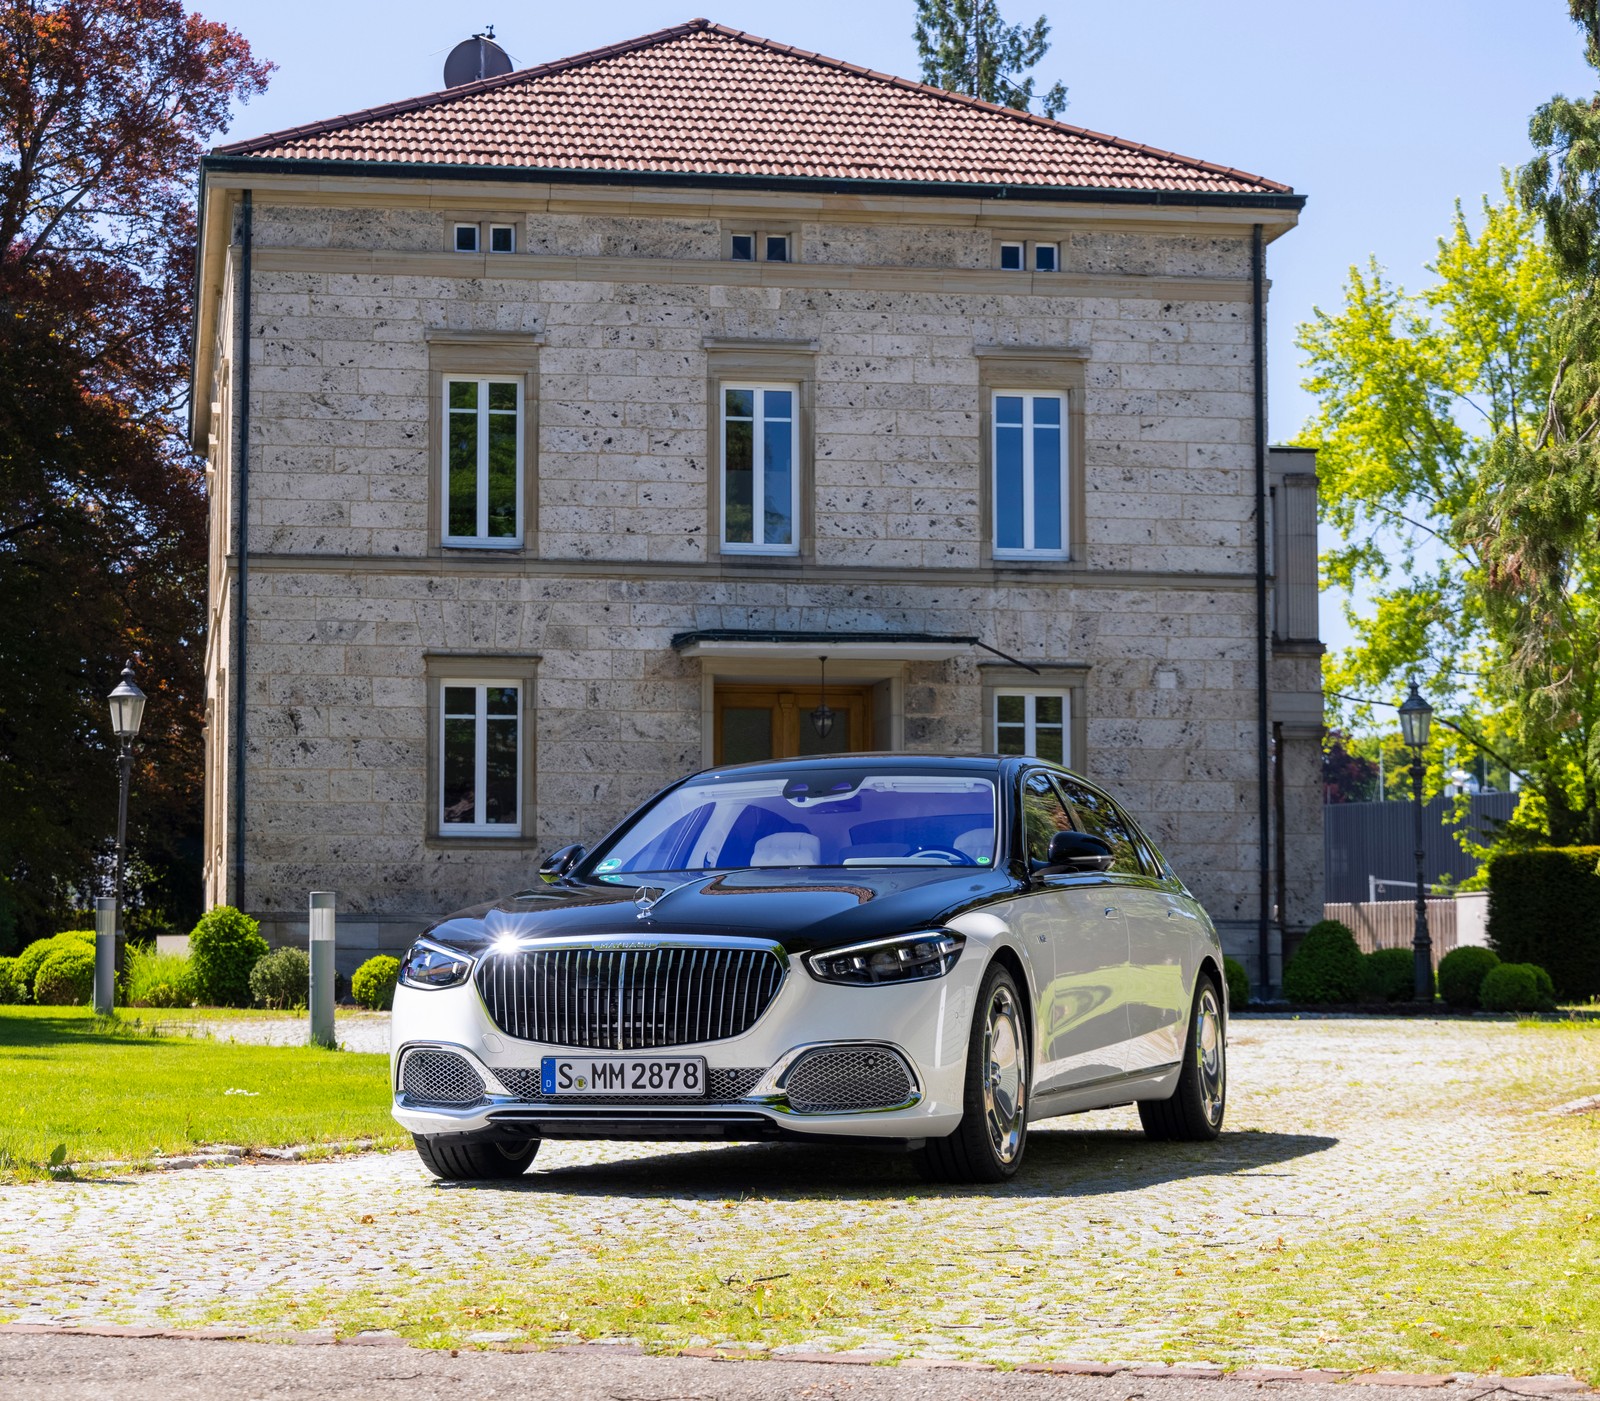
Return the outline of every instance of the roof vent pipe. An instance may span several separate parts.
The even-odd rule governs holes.
[[[447,89],[512,72],[514,65],[505,50],[494,41],[494,25],[487,25],[485,30],[456,45],[447,57],[444,68],[444,82]]]

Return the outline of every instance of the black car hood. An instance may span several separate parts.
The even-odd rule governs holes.
[[[752,869],[707,874],[686,879],[680,874],[614,877],[609,882],[555,883],[451,915],[428,930],[428,939],[471,953],[501,938],[579,938],[602,935],[738,935],[770,938],[797,953],[935,927],[965,909],[992,901],[1017,888],[1010,876],[984,867]],[[647,892],[657,898],[646,912],[638,897]]]

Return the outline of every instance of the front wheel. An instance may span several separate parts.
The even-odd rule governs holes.
[[[1186,1042],[1182,1069],[1175,1092],[1165,1101],[1139,1101],[1138,1109],[1145,1136],[1156,1141],[1209,1141],[1219,1137],[1225,1112],[1227,1085],[1225,1039],[1220,997],[1216,984],[1203,973],[1198,982]]]
[[[1016,1173],[1026,1146],[1030,1063],[1028,1033],[1021,997],[1012,975],[1001,965],[994,964],[986,971],[978,996],[969,1046],[962,1121],[954,1133],[928,1142],[918,1155],[918,1168],[928,1180],[953,1183],[999,1183]]]
[[[484,1180],[512,1180],[522,1176],[538,1151],[540,1139],[506,1142],[464,1140],[413,1134],[416,1149],[424,1164],[435,1177],[451,1181]]]

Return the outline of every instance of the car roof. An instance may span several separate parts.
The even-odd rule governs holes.
[[[1002,756],[984,755],[875,751],[766,760],[737,765],[720,765],[700,771],[693,777],[702,778],[730,776],[759,777],[765,774],[792,774],[798,771],[811,771],[855,767],[865,763],[887,771],[913,772],[942,771],[965,773],[995,774],[1006,761]]]

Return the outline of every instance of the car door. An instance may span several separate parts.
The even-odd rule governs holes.
[[[1175,882],[1167,880],[1157,856],[1135,824],[1107,795],[1071,776],[1061,775],[1058,780],[1082,828],[1105,839],[1113,848],[1112,884],[1127,926],[1129,966],[1125,982],[1125,1000],[1130,1030],[1124,1065],[1134,1073],[1176,1064],[1181,1058],[1189,1008],[1189,990],[1184,958],[1193,938],[1193,918]]]
[[[1126,926],[1107,877],[1099,873],[1046,874],[1042,870],[1051,835],[1075,825],[1047,770],[1026,772],[1020,785],[1022,862],[1029,876],[1029,890],[1015,902],[1018,934],[1038,957],[1043,975],[1037,1013],[1035,1093],[1041,1095],[1117,1076],[1124,1070],[1128,1023],[1123,991],[1129,956]]]

